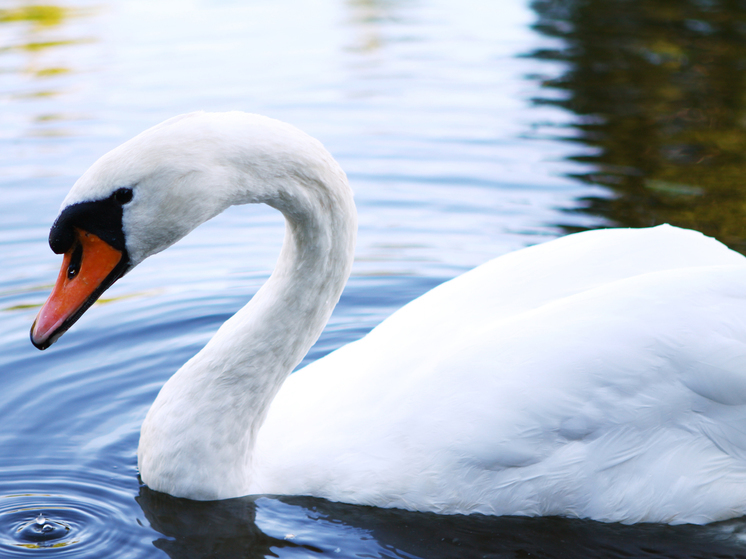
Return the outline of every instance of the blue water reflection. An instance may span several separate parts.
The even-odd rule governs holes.
[[[283,237],[281,216],[266,208],[234,208],[123,278],[52,349],[40,354],[28,341],[28,329],[58,272],[59,260],[46,245],[48,229],[68,188],[97,157],[145,128],[175,114],[197,109],[258,111],[290,122],[320,138],[348,172],[360,213],[359,242],[351,280],[325,332],[304,363],[362,336],[403,303],[491,257],[562,234],[562,227],[602,226],[607,218],[565,211],[582,207],[581,196],[609,196],[603,185],[578,183],[572,176],[589,171],[589,163],[571,158],[594,148],[567,142],[574,116],[563,107],[531,104],[531,98],[550,95],[533,76],[561,77],[565,63],[522,55],[562,44],[530,28],[536,17],[527,2],[471,0],[281,0],[227,1],[73,0],[36,5],[12,0],[0,7],[0,200],[0,547],[1,556],[148,557],[242,557],[285,556],[461,557],[670,556],[741,555],[741,525],[735,522],[711,528],[622,527],[570,520],[446,517],[335,504],[318,499],[258,497],[214,504],[192,503],[152,493],[138,483],[135,455],[141,421],[163,382],[210,338],[221,323],[249,300],[270,273]],[[24,539],[22,529],[40,515],[66,526],[64,535],[45,541]],[[560,137],[538,135],[542,122],[558,126]]]

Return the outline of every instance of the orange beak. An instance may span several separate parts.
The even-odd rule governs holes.
[[[126,266],[126,258],[123,252],[115,249],[95,235],[79,228],[74,228],[76,240],[64,255],[62,267],[52,292],[40,311],[31,329],[31,341],[39,349],[45,349],[53,343],[98,299],[103,292],[121,276]]]

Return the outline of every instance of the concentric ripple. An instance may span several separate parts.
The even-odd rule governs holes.
[[[33,520],[23,523],[16,532],[17,539],[26,547],[45,546],[42,544],[51,544],[52,546],[67,545],[67,542],[52,543],[67,537],[73,526],[63,522],[47,519],[41,511],[38,516]]]
[[[15,529],[12,535],[16,541],[15,546],[33,549],[44,547],[62,547],[77,543],[79,540],[73,539],[77,527],[83,524],[78,517],[74,523],[67,519],[63,521],[44,516],[58,512],[53,509],[49,512],[41,512],[34,518],[28,519],[36,512],[34,508],[19,508],[3,514],[0,518],[4,526],[8,526]],[[74,516],[79,516],[76,510]]]
[[[28,492],[0,492],[0,557],[23,557],[32,554],[38,557],[43,550],[54,548],[55,556],[60,554],[78,557],[110,557],[112,550],[121,550],[123,556],[142,554],[142,547],[138,552],[135,540],[142,536],[142,530],[132,513],[136,506],[129,491],[120,490],[113,482],[111,475],[104,479],[103,472],[90,471],[74,474],[79,479],[66,479],[61,471],[35,471],[35,481],[12,479],[13,488],[28,487]],[[5,471],[0,486],[4,490],[13,473]]]

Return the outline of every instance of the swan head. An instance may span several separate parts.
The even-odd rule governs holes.
[[[38,314],[31,331],[31,341],[38,349],[47,349],[117,280],[146,258],[169,247],[199,225],[234,204],[264,202],[283,210],[282,201],[294,198],[282,189],[291,188],[302,176],[311,184],[328,182],[324,174],[345,175],[319,142],[292,126],[263,116],[243,113],[209,113],[199,112],[174,117],[140,134],[101,157],[80,177],[66,197],[50,232],[49,245],[55,253],[64,255],[61,269],[52,293]]]

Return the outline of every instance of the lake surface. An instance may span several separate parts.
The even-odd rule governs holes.
[[[701,230],[744,252],[746,246],[746,7],[719,1],[610,0],[566,1],[423,0],[87,1],[32,3],[10,0],[0,5],[0,480],[0,556],[141,557],[746,557],[746,523],[739,519],[707,527],[621,526],[581,520],[441,516],[353,506],[304,497],[253,497],[218,503],[192,503],[151,492],[137,481],[136,451],[140,425],[161,384],[207,341],[221,323],[249,300],[272,270],[282,239],[283,220],[269,208],[234,207],[167,251],[148,260],[114,286],[56,345],[41,354],[28,341],[28,330],[58,273],[60,260],[47,246],[48,230],[69,187],[96,158],[142,130],[176,114],[200,109],[257,111],[292,123],[322,140],[348,173],[359,206],[360,230],[353,275],[330,322],[305,364],[363,335],[393,311],[434,286],[497,255],[578,230],[608,226],[644,226],[668,222]]]

